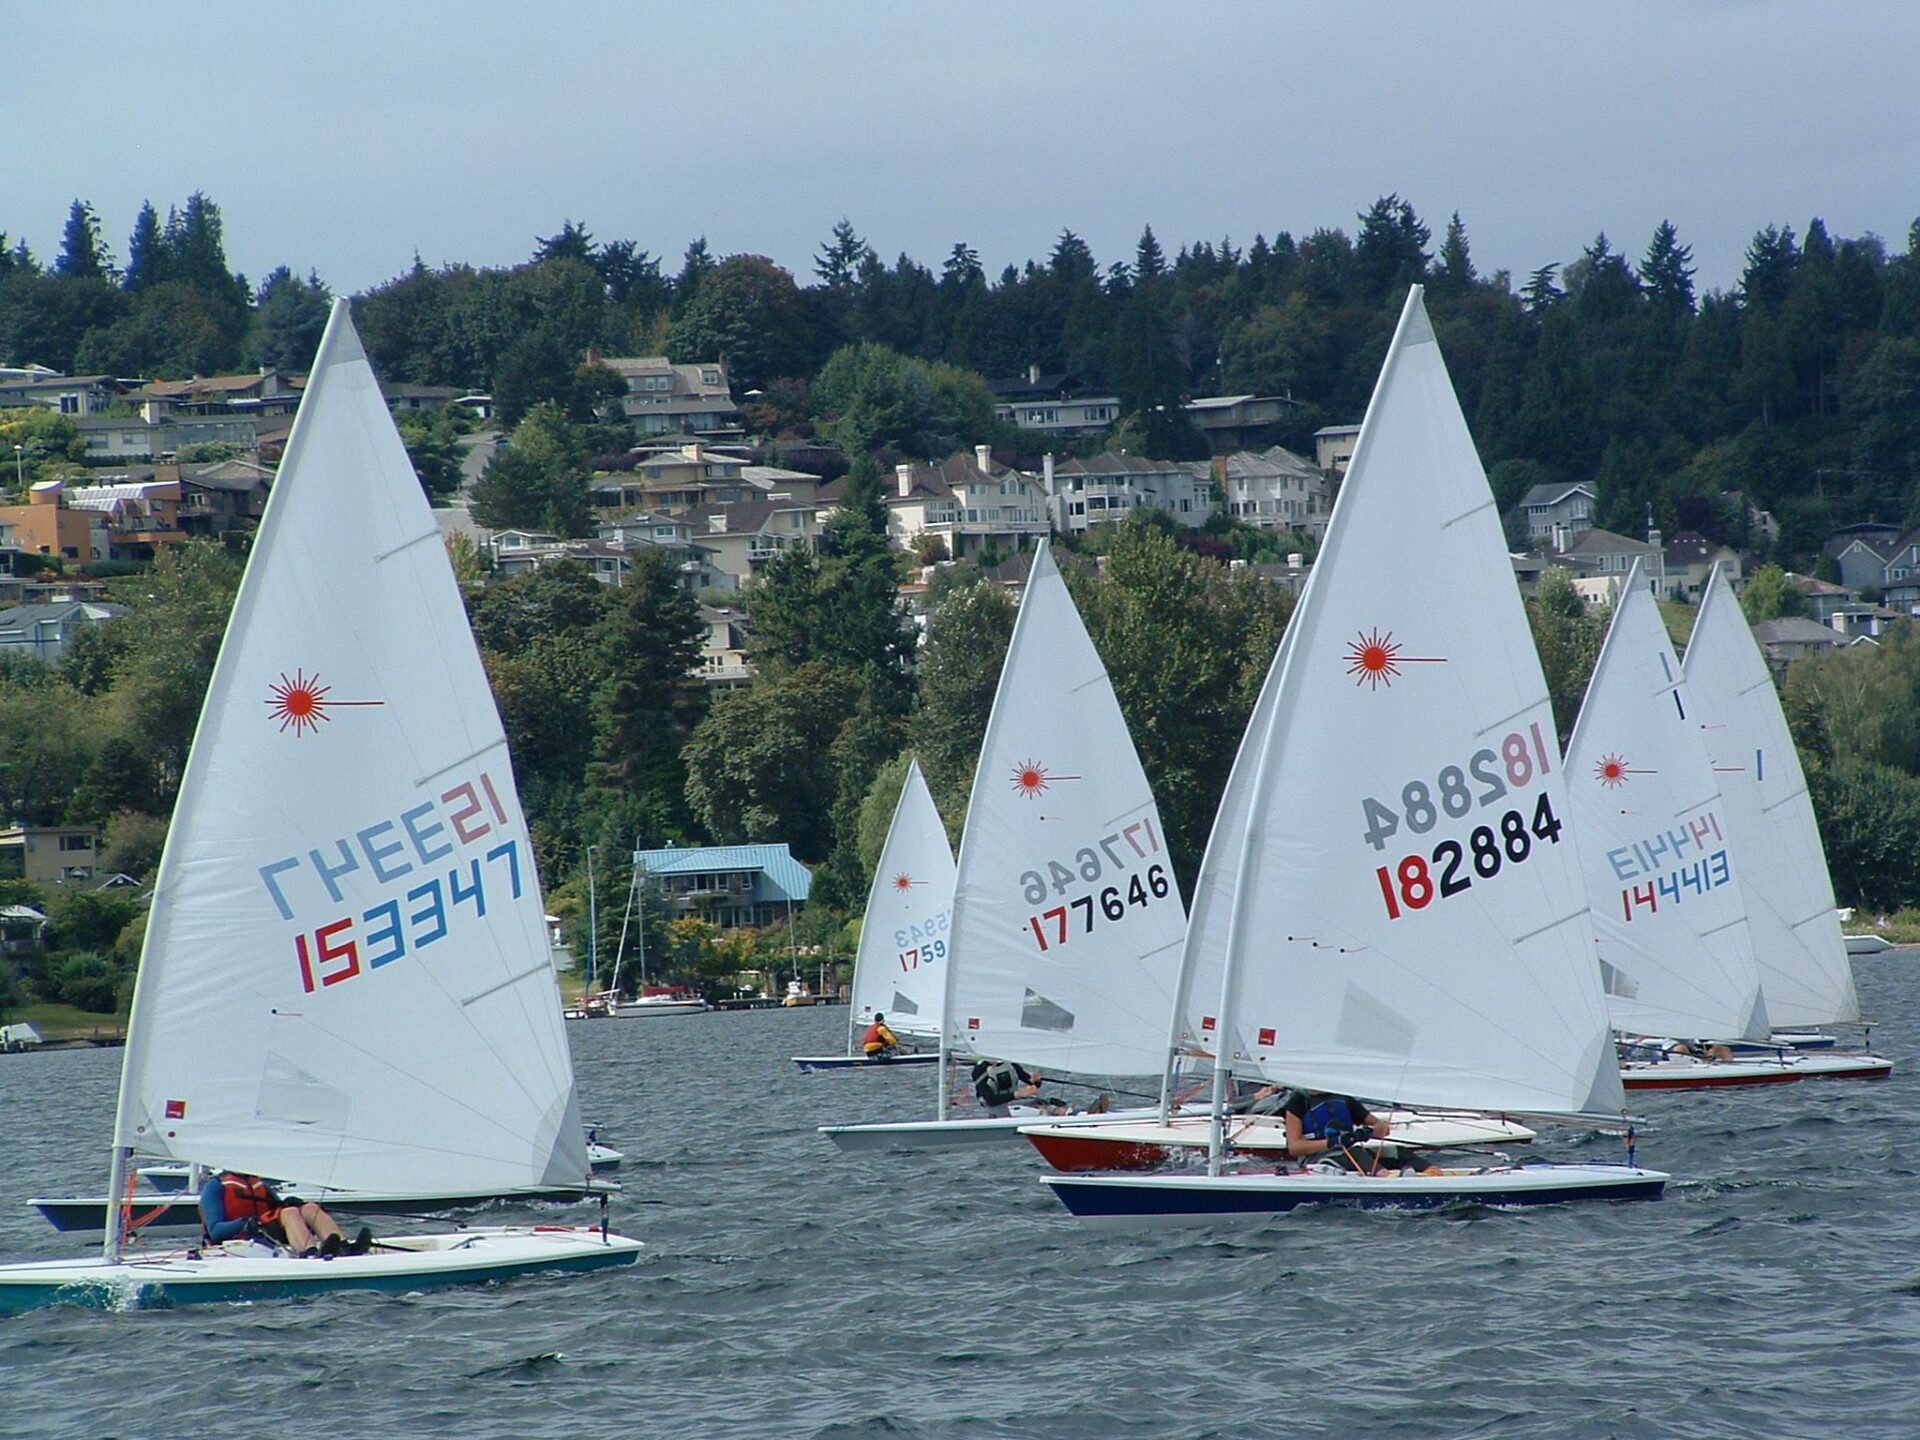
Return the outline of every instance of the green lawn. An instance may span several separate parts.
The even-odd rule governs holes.
[[[92,1038],[124,1038],[127,1016],[118,1014],[98,1014],[55,1002],[9,1007],[0,1012],[0,1021],[7,1023],[29,1023],[45,1041]]]

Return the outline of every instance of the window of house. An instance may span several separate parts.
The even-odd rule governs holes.
[[[719,372],[715,369],[703,369],[701,373],[703,383],[709,385],[718,385],[720,381]]]
[[[83,835],[64,834],[59,837],[59,850],[64,851],[90,851],[93,847],[91,836]]]

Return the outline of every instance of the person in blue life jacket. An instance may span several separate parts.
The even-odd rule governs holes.
[[[199,1203],[206,1239],[215,1244],[238,1238],[264,1238],[297,1256],[329,1258],[342,1254],[364,1254],[373,1246],[372,1232],[364,1226],[352,1242],[345,1240],[336,1222],[318,1203],[280,1196],[260,1177],[236,1171],[222,1171],[210,1175],[200,1191]]]
[[[1288,1157],[1307,1162],[1321,1161],[1366,1174],[1384,1170],[1414,1170],[1420,1173],[1432,1173],[1430,1168],[1404,1158],[1397,1147],[1362,1148],[1370,1141],[1384,1140],[1390,1132],[1390,1123],[1353,1097],[1306,1090],[1294,1090],[1286,1096],[1281,1109],[1285,1122]]]

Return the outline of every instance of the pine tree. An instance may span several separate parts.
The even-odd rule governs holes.
[[[124,279],[125,289],[136,292],[149,288],[167,278],[165,244],[157,214],[150,201],[144,201],[129,239],[128,262]]]
[[[860,275],[863,262],[870,258],[877,258],[868,243],[857,234],[848,218],[844,218],[833,227],[829,240],[823,244],[815,263],[815,273],[829,289],[844,290],[853,288]]]
[[[64,233],[61,252],[53,267],[55,274],[71,279],[111,279],[111,257],[101,237],[98,220],[89,202],[74,199]]]
[[[1479,281],[1470,253],[1466,230],[1459,212],[1455,211],[1451,216],[1440,250],[1434,280],[1435,287],[1447,292],[1458,294],[1469,290]]]
[[[1144,227],[1136,248],[1136,258],[1134,264],[1135,275],[1142,283],[1159,278],[1167,272],[1167,264],[1161,247],[1150,226]]]
[[[1638,271],[1639,277],[1650,299],[1656,307],[1671,311],[1692,312],[1695,304],[1691,248],[1679,243],[1676,229],[1671,221],[1663,219],[1657,228]]]

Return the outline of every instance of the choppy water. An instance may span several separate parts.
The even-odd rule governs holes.
[[[1080,1229],[1037,1182],[1038,1158],[1014,1146],[922,1156],[842,1157],[812,1131],[816,1122],[930,1112],[933,1078],[923,1072],[799,1076],[786,1057],[840,1045],[845,1011],[789,1011],[572,1025],[585,1110],[628,1155],[615,1223],[651,1246],[638,1267],[579,1278],[521,1279],[487,1289],[117,1314],[52,1309],[0,1322],[0,1436],[285,1435],[945,1437],[1577,1436],[1920,1435],[1919,952],[1902,952],[1857,964],[1877,1048],[1903,1067],[1885,1084],[1801,1084],[1739,1094],[1635,1097],[1655,1126],[1641,1159],[1678,1177],[1663,1203],[1448,1214],[1299,1213],[1258,1232],[1101,1235]],[[0,1259],[76,1251],[23,1206],[30,1194],[99,1192],[119,1055],[104,1051],[0,1058]],[[1612,1153],[1612,1141],[1556,1143],[1559,1155]]]

